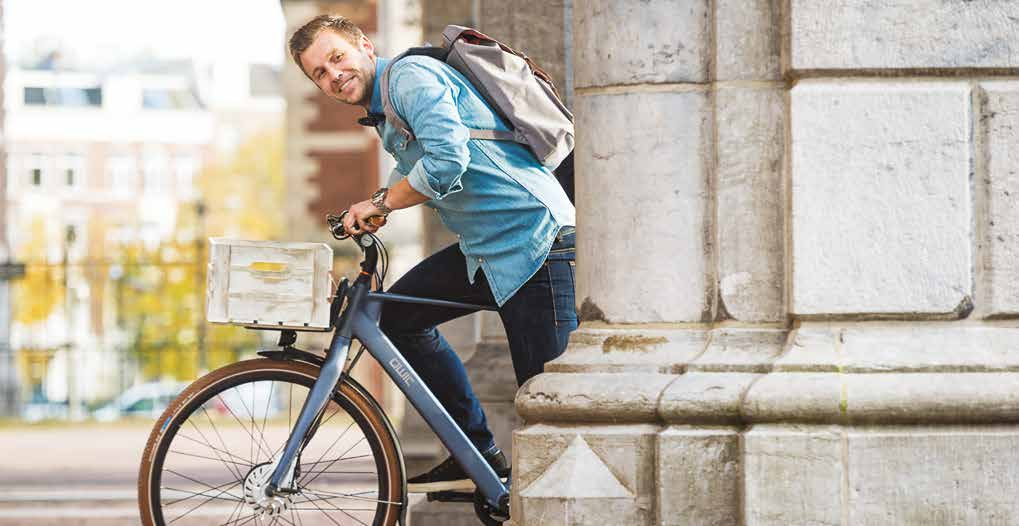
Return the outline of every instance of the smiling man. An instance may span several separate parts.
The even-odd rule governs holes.
[[[288,45],[294,61],[324,94],[342,103],[363,106],[381,138],[384,147],[398,162],[386,186],[366,200],[350,205],[343,224],[351,232],[374,232],[380,227],[367,222],[373,216],[387,216],[391,211],[423,204],[436,210],[445,225],[457,235],[459,242],[434,254],[413,268],[389,289],[393,293],[497,306],[506,331],[518,386],[542,371],[544,364],[560,355],[577,323],[574,299],[575,210],[553,174],[523,145],[510,141],[471,139],[470,129],[508,131],[508,127],[461,74],[441,61],[425,56],[409,56],[391,64],[386,87],[376,83],[391,61],[376,56],[374,45],[352,22],[340,16],[322,15],[311,20],[293,34]],[[465,310],[387,302],[382,313],[381,328],[420,375],[467,436],[498,472],[504,472],[509,465],[494,441],[463,365],[435,326],[469,312]],[[408,481],[410,491],[469,490],[474,485],[451,457],[435,468]],[[381,92],[387,90],[396,114],[414,131],[412,141],[384,121]]]

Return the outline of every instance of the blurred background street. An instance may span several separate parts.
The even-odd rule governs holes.
[[[3,475],[0,479],[0,525],[38,524],[103,525],[138,524],[136,489],[139,461],[150,426],[139,422],[122,422],[115,424],[82,423],[74,427],[55,423],[32,425],[0,425],[0,449],[3,453]]]
[[[136,486],[141,452],[155,419],[186,385],[205,372],[254,355],[260,347],[273,346],[278,333],[205,323],[208,238],[328,242],[324,216],[368,196],[392,166],[378,145],[373,131],[355,124],[350,108],[340,108],[313,89],[284,54],[289,8],[277,0],[183,0],[169,5],[147,1],[0,0],[0,317],[0,525],[138,525]],[[384,233],[393,258],[392,279],[421,257],[422,214],[409,212]],[[372,0],[335,5],[365,27],[381,49],[420,43],[420,33],[379,35],[378,5]],[[355,373],[399,422],[404,403],[371,360],[363,360]],[[332,244],[336,278],[354,269],[353,248]],[[301,335],[299,347],[321,351],[327,343],[322,335]],[[427,441],[422,454],[429,460],[437,450]],[[470,325],[471,344],[478,330]]]

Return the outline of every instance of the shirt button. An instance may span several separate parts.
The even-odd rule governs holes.
[[[482,257],[479,257],[478,260],[479,263],[482,263],[484,261]]]

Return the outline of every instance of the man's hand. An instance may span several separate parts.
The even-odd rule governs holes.
[[[386,224],[386,220],[381,210],[374,206],[369,199],[350,206],[347,213],[343,218],[343,223],[345,231],[350,234],[374,233]],[[368,220],[374,217],[371,222]]]

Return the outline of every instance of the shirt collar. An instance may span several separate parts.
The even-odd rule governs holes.
[[[375,78],[373,84],[373,90],[369,112],[372,113],[384,113],[382,102],[381,91],[381,80],[384,70],[391,60],[389,59],[379,57],[376,61],[376,65]]]

